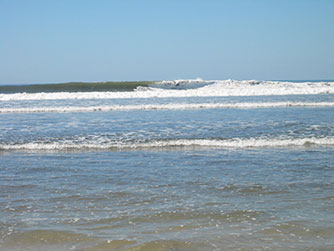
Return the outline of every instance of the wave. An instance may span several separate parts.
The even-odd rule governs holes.
[[[245,102],[243,103],[197,103],[163,104],[155,104],[133,105],[118,105],[100,106],[80,107],[76,106],[56,107],[32,107],[10,108],[0,108],[0,113],[53,113],[72,112],[76,112],[117,111],[124,111],[147,110],[177,110],[200,109],[246,109],[269,108],[292,107],[334,107],[334,102],[269,102],[249,103]]]
[[[227,80],[216,80],[212,81],[198,80],[183,80],[178,82],[172,81],[164,81],[151,84],[147,83],[143,86],[136,83],[137,87],[132,91],[97,91],[93,89],[87,93],[82,91],[76,92],[63,91],[59,92],[47,92],[29,93],[25,92],[6,94],[0,94],[0,101],[21,100],[48,100],[71,99],[114,99],[137,98],[157,98],[180,97],[207,97],[240,96],[282,95],[296,95],[319,94],[334,94],[334,82],[291,82],[269,81],[243,80],[245,81]]]
[[[43,92],[47,93],[58,92],[90,92],[94,91],[98,92],[117,91],[132,91],[140,86],[147,86],[154,83],[150,81],[135,81],[127,82],[75,82],[52,84],[42,84],[20,85],[6,85],[0,86],[0,93],[4,93],[8,94],[13,93],[38,93]]]
[[[154,85],[149,85],[154,88],[167,89],[176,89],[180,90],[193,89],[203,87],[207,85],[215,83],[215,81],[211,81],[200,79],[202,78],[199,78],[195,79],[186,79],[170,80],[158,82],[154,83]]]
[[[312,137],[308,138],[252,138],[246,139],[242,138],[226,139],[169,139],[153,140],[141,142],[140,141],[128,142],[114,142],[102,143],[98,140],[94,141],[88,140],[85,142],[77,142],[68,140],[56,142],[34,142],[24,143],[0,144],[0,150],[4,151],[7,150],[17,150],[40,151],[63,151],[94,150],[123,150],[158,149],[166,149],[189,148],[230,148],[234,149],[253,148],[266,148],[291,147],[334,146],[334,137],[325,137],[321,138]]]

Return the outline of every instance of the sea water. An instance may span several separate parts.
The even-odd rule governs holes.
[[[233,80],[209,81],[198,79],[155,82],[107,83],[72,83],[57,85],[0,86],[0,250],[255,250],[334,250],[334,82],[237,81]]]

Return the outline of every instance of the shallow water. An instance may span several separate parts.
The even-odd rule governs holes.
[[[44,112],[20,111],[0,112],[0,250],[235,250],[239,249],[250,250],[334,250],[334,114],[332,105],[286,106],[254,108],[211,108],[205,107],[174,109],[173,105],[183,105],[207,103],[222,104],[298,102],[323,102],[334,103],[333,94],[311,95],[262,96],[246,97],[211,97],[131,99],[61,100],[2,101],[0,108],[43,108]],[[167,109],[144,109],[70,112],[47,112],[45,107],[87,107],[113,105],[125,106],[158,105],[165,104]],[[206,86],[188,90],[200,92]]]
[[[122,248],[155,245],[181,245],[181,249],[188,247],[193,250],[199,244],[207,249],[226,248],[282,248],[333,247],[334,191],[334,149],[330,148],[290,149],[248,149],[236,150],[214,149],[189,150],[82,152],[78,153],[38,153],[20,152],[4,154],[0,157],[7,167],[2,168],[1,185],[1,209],[1,233],[4,248],[24,249],[28,247],[49,250],[51,244],[56,249],[75,246],[78,250],[99,245],[112,245],[116,240]]]

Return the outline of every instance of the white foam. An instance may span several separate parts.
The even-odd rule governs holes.
[[[185,84],[202,83],[208,83],[208,81],[206,80],[201,79],[203,78],[198,78],[194,79],[185,79],[169,80],[165,80],[158,83],[165,84],[169,84],[176,85],[184,83]]]
[[[71,99],[113,99],[136,98],[156,98],[179,97],[202,97],[225,96],[248,96],[271,95],[293,95],[334,93],[334,82],[307,82],[299,83],[272,81],[266,81],[246,80],[242,81],[228,80],[218,80],[212,81],[196,80],[192,80],[192,82],[196,81],[201,82],[206,82],[207,85],[193,89],[181,89],[181,90],[157,88],[152,87],[146,88],[140,88],[136,91],[128,92],[67,92],[45,93],[26,93],[4,94],[0,94],[0,101],[21,100],[48,100]]]
[[[0,108],[0,113],[41,113],[45,112],[49,113],[56,112],[54,113],[69,112],[84,112],[107,111],[120,111],[143,110],[176,110],[199,109],[247,109],[268,108],[291,107],[334,107],[334,102],[255,102],[253,103],[245,102],[243,103],[188,103],[166,104],[155,104],[133,105],[118,105],[100,106],[80,107],[76,106],[56,107],[38,107],[4,108]]]
[[[308,138],[299,138],[295,139],[283,138],[258,138],[242,139],[238,138],[234,139],[183,139],[161,140],[155,140],[147,142],[135,142],[131,143],[125,142],[115,142],[102,144],[98,142],[90,142],[72,143],[68,141],[64,142],[40,143],[42,142],[35,143],[35,142],[19,144],[0,144],[0,150],[20,150],[47,151],[54,150],[58,151],[67,150],[102,150],[113,149],[117,150],[128,149],[159,149],[172,148],[203,147],[226,148],[240,149],[241,148],[266,148],[289,147],[300,147],[323,146],[334,146],[334,137],[329,137],[319,138],[312,137]]]

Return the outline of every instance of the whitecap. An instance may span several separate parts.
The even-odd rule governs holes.
[[[303,82],[299,83],[275,81],[267,81],[245,80],[241,81],[233,80],[221,80],[207,81],[201,80],[205,84],[197,88],[169,89],[159,88],[159,85],[148,87],[150,88],[137,88],[136,91],[120,92],[74,92],[34,93],[26,93],[0,94],[0,101],[21,100],[49,100],[72,99],[110,99],[153,98],[184,97],[214,97],[237,96],[287,95],[296,95],[329,94],[334,94],[334,82]],[[195,81],[190,81],[191,83]]]
[[[124,111],[147,110],[179,110],[202,109],[250,109],[290,107],[334,107],[334,102],[242,102],[238,103],[181,103],[159,104],[126,105],[116,105],[94,106],[62,106],[48,107],[50,106],[42,107],[30,107],[8,108],[0,108],[0,113],[51,113],[74,112],[91,112],[104,111],[102,112],[111,111]]]

